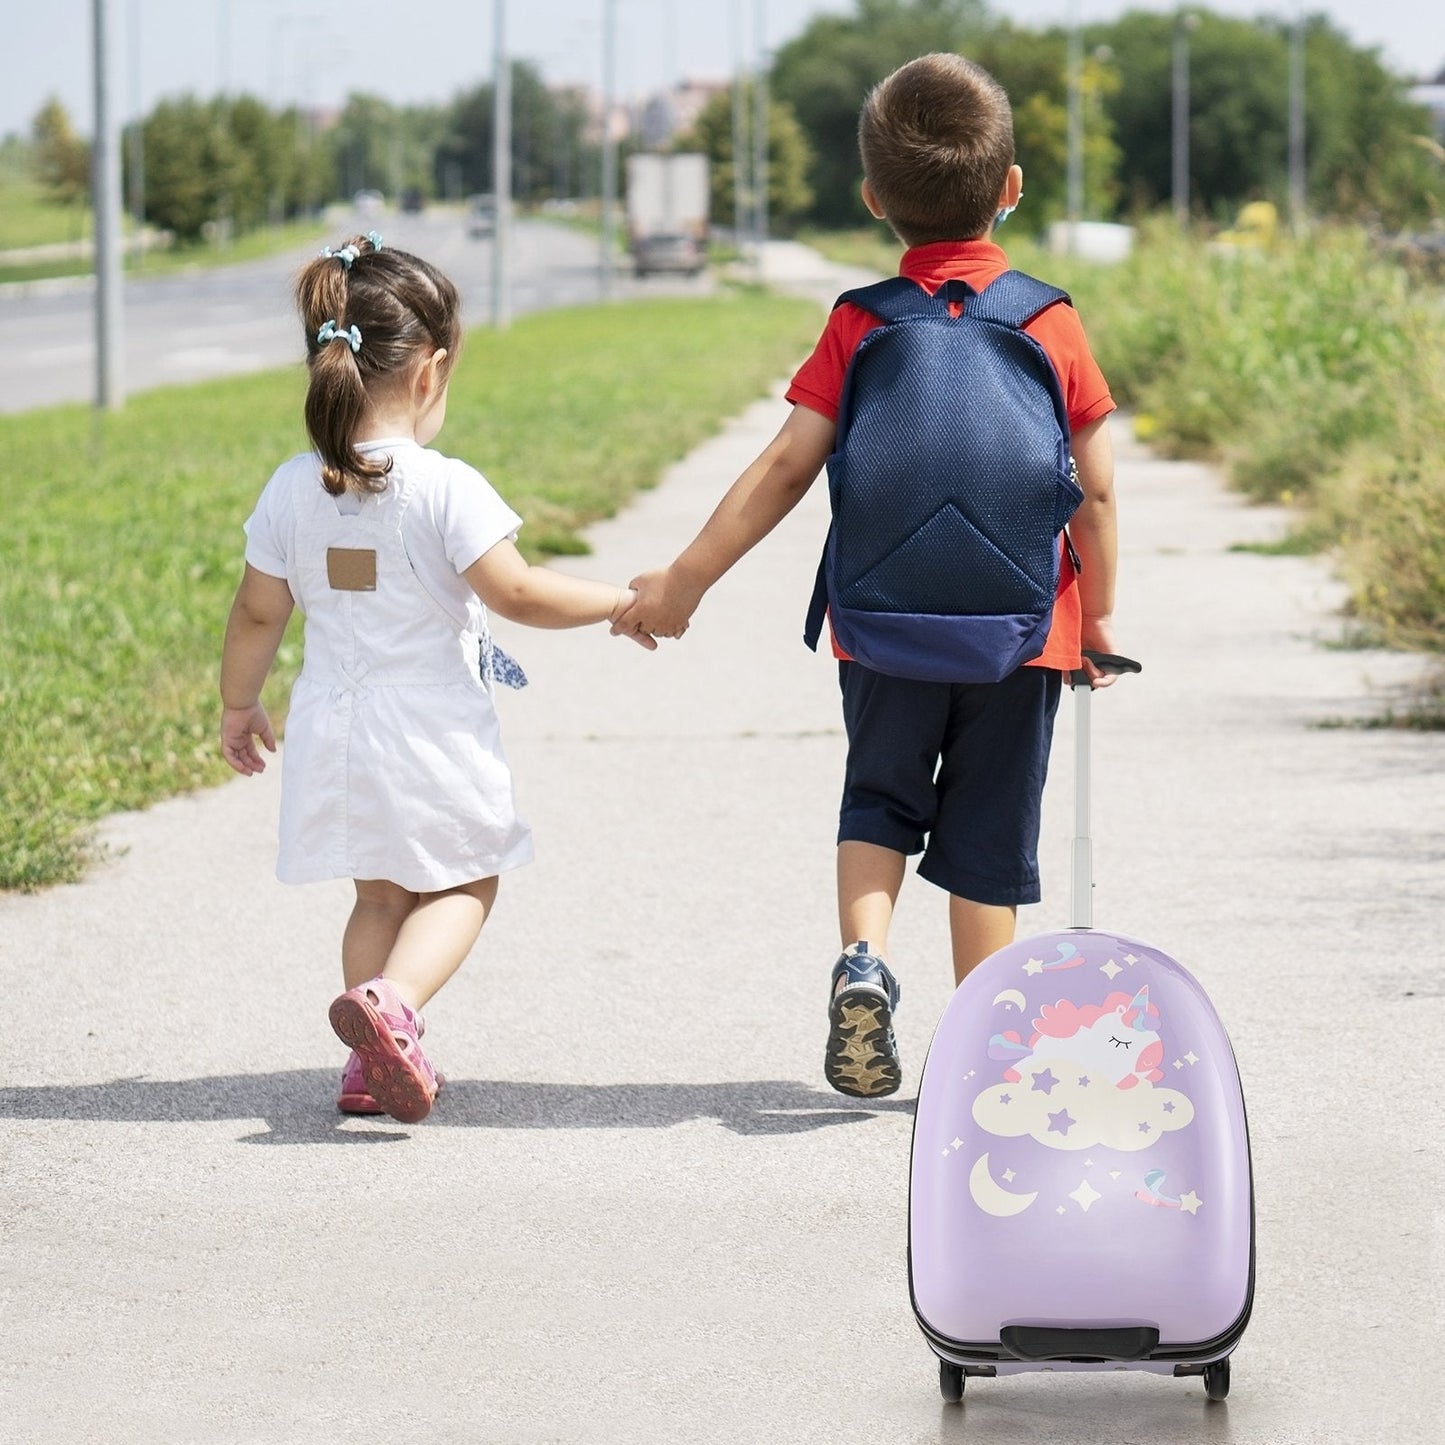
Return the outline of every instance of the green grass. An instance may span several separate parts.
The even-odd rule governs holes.
[[[91,857],[97,819],[229,777],[215,750],[216,678],[224,619],[241,569],[242,524],[273,466],[305,446],[300,417],[305,372],[300,367],[138,395],[119,414],[100,416],[75,405],[6,418],[7,522],[0,539],[0,888],[31,889],[80,876]],[[704,299],[662,299],[549,313],[522,319],[506,334],[471,333],[452,384],[448,424],[437,446],[478,465],[527,520],[521,538],[532,555],[580,550],[579,529],[615,510],[800,360],[818,331],[816,306],[750,290]],[[283,647],[266,699],[280,710],[300,660],[294,630]]]
[[[89,205],[64,205],[51,200],[42,186],[28,179],[8,177],[0,181],[0,251],[77,241],[88,238],[92,233],[91,211]]]

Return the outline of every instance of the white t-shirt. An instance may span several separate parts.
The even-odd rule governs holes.
[[[426,590],[458,615],[470,614],[474,631],[485,628],[485,609],[461,574],[502,539],[515,541],[523,520],[474,467],[401,438],[387,438],[360,444],[361,453],[390,452],[394,461],[390,479],[405,476],[416,488],[403,519],[402,532],[409,560]],[[282,464],[267,483],[246,526],[245,561],[268,576],[287,577],[288,540],[291,534],[293,490],[298,486],[319,486],[319,462],[315,453],[303,453]],[[336,500],[340,513],[359,513],[368,499],[350,491]]]

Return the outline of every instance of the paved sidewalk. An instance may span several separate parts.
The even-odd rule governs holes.
[[[1199,1383],[1135,1374],[971,1381],[963,1409],[939,1403],[935,1365],[910,1315],[904,1255],[911,1100],[949,976],[942,895],[910,877],[892,950],[903,984],[904,1092],[870,1107],[823,1087],[824,992],[833,955],[832,843],[842,750],[833,668],[798,641],[827,508],[822,487],[706,600],[685,640],[650,655],[599,630],[506,633],[534,686],[503,701],[504,725],[539,861],[509,878],[477,953],[431,1008],[428,1043],[451,1082],[430,1122],[338,1121],[331,1104],[343,1052],[325,1025],[349,886],[285,889],[272,880],[277,771],[111,822],[112,859],[75,887],[0,900],[0,962],[11,1038],[0,1069],[0,1436],[27,1445],[88,1441],[325,1445],[367,1437],[515,1445],[836,1445],[836,1441],[1434,1445],[1445,1428],[1437,1377],[1445,1331],[1445,1167],[1437,1141],[1445,998],[1439,965],[1445,738],[1318,725],[1371,716],[1417,668],[1410,659],[1337,648],[1339,591],[1320,562],[1231,552],[1231,543],[1280,535],[1283,514],[1242,504],[1204,467],[1153,460],[1120,427],[1121,645],[1147,669],[1100,699],[1096,715],[1096,919],[1161,944],[1200,975],[1233,1035],[1249,1102],[1258,1198],[1258,1290],[1227,1406],[1206,1406]],[[617,519],[593,530],[595,554],[567,568],[618,581],[673,555],[787,411],[778,394],[752,406]],[[1066,709],[1046,806],[1046,899],[1023,919],[1036,932],[1066,919],[1070,730]],[[831,295],[840,279],[803,253],[775,251],[790,284]]]

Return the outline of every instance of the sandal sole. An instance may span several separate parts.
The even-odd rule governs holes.
[[[380,1111],[404,1123],[419,1123],[430,1113],[434,1099],[434,1093],[424,1076],[408,1059],[392,1038],[391,1031],[379,1012],[367,1002],[348,993],[335,999],[329,1009],[330,1023],[337,1036],[359,1056],[370,1095]]]
[[[827,1082],[838,1092],[862,1098],[882,1097],[896,1092],[901,1085],[901,1068],[892,1030],[891,1010],[886,1000],[872,990],[845,989],[831,1000],[829,1007],[830,1032],[825,1052],[824,1071]]]

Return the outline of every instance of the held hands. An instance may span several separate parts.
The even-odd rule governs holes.
[[[626,635],[647,650],[656,650],[657,644],[655,638],[645,629],[624,626],[622,621],[638,599],[635,588],[619,589],[617,602],[607,620],[611,623],[610,632],[613,636]]]
[[[701,599],[701,593],[685,585],[672,567],[641,574],[630,583],[633,598],[631,605],[613,620],[612,635],[643,635],[654,637],[681,638],[688,629],[690,617]]]
[[[256,747],[254,739],[259,738],[266,750],[274,754],[277,749],[275,736],[265,708],[258,702],[248,707],[240,708],[223,708],[220,737],[222,754],[227,764],[243,777],[265,772],[266,764]]]

